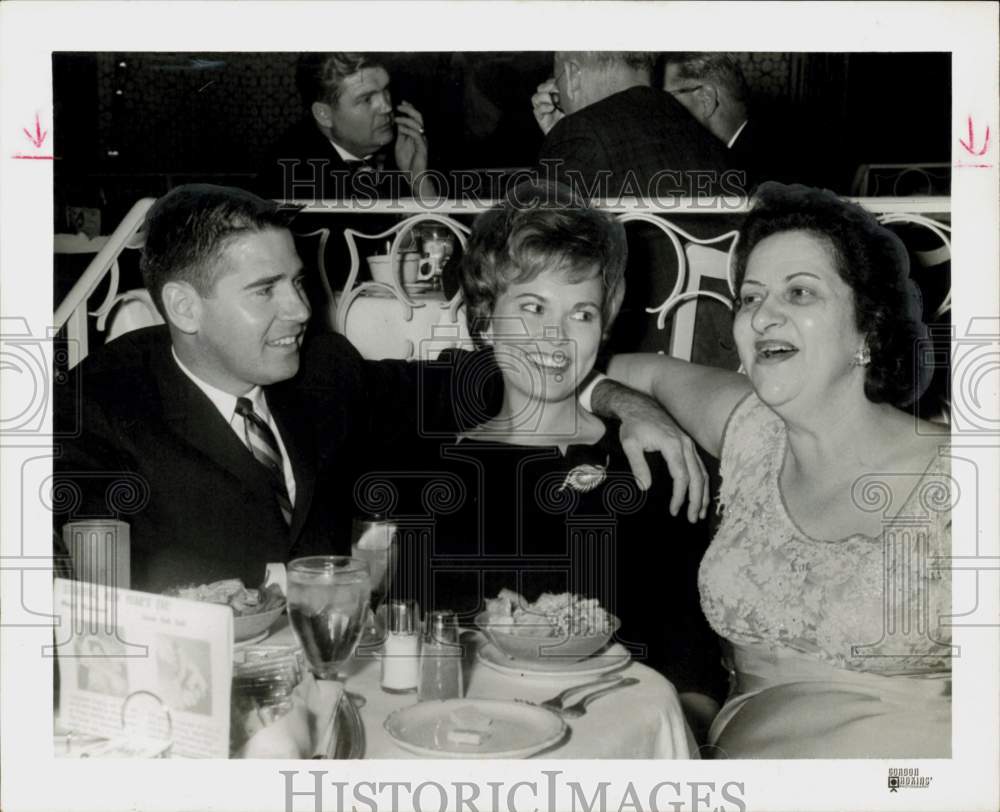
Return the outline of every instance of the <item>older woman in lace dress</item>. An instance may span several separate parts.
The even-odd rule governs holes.
[[[941,558],[950,553],[949,476],[941,446],[948,441],[946,428],[918,420],[900,408],[914,401],[921,390],[914,350],[923,332],[919,294],[909,277],[907,257],[900,241],[859,207],[815,189],[765,184],[742,228],[734,264],[738,301],[733,330],[745,376],[656,356],[621,356],[612,363],[611,374],[656,396],[702,446],[721,458],[721,525],[700,566],[701,605],[713,628],[728,641],[732,689],[709,734],[720,757],[947,757],[950,753],[950,580]]]

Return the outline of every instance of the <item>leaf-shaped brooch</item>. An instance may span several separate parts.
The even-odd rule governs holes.
[[[598,487],[605,480],[607,473],[607,465],[610,460],[609,456],[605,465],[585,464],[577,465],[569,471],[558,491],[562,491],[568,487],[582,493],[588,492]]]

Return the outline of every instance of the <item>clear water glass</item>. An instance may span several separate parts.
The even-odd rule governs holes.
[[[352,656],[368,618],[371,585],[368,564],[358,559],[340,556],[315,556],[292,560],[288,566],[288,611],[292,629],[302,648],[308,666],[318,680],[338,680],[338,669]]]

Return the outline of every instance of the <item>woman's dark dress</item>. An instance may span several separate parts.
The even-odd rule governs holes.
[[[533,602],[542,592],[570,592],[595,598],[622,621],[617,637],[636,659],[664,673],[679,691],[697,690],[722,698],[725,694],[725,674],[721,666],[718,641],[701,612],[697,588],[697,568],[708,541],[707,521],[694,525],[668,514],[672,482],[660,455],[646,455],[654,474],[654,485],[645,493],[638,488],[618,439],[619,423],[607,420],[604,437],[593,445],[570,445],[564,457],[557,446],[526,446],[470,439],[423,438],[408,449],[395,449],[393,462],[380,464],[357,482],[354,500],[359,513],[384,513],[400,524],[400,562],[390,594],[416,598],[422,608],[455,609],[462,625],[472,625],[473,619],[502,588],[514,589]],[[576,468],[576,489],[566,478]],[[596,487],[583,491],[588,478]]]

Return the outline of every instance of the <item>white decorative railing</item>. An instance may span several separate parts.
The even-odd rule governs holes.
[[[451,299],[411,296],[397,278],[393,284],[358,280],[362,260],[357,247],[358,239],[379,240],[391,239],[390,256],[398,256],[411,230],[419,223],[432,221],[450,228],[463,248],[470,228],[455,218],[467,218],[496,204],[492,201],[441,201],[429,206],[417,201],[398,201],[351,206],[341,201],[304,202],[298,228],[312,215],[393,215],[406,217],[390,228],[369,234],[348,227],[342,231],[350,256],[350,268],[343,292],[333,291],[325,264],[332,232],[328,226],[296,232],[299,237],[318,236],[317,263],[325,293],[329,325],[351,337],[351,315],[363,301],[380,298],[384,306],[398,307],[398,321],[402,324],[413,322],[416,313],[424,314],[418,333],[428,327],[450,326],[456,329],[444,333],[458,336],[464,327],[460,294]],[[695,327],[695,303],[700,299],[713,300],[731,309],[732,300],[715,291],[701,289],[702,279],[709,277],[726,282],[731,295],[731,259],[736,240],[732,226],[712,237],[699,237],[671,221],[671,217],[715,219],[747,212],[748,203],[742,199],[721,198],[713,199],[682,199],[660,206],[641,201],[619,201],[595,204],[619,217],[623,223],[646,223],[661,230],[676,257],[676,278],[669,293],[660,302],[650,302],[645,311],[656,318],[656,330],[670,330],[669,352],[677,357],[690,358]],[[126,298],[119,291],[118,258],[124,250],[142,247],[141,225],[153,199],[138,200],[98,253],[55,313],[55,329],[66,328],[71,367],[87,355],[88,318],[95,317],[98,331],[104,331],[112,310]],[[922,227],[934,234],[941,244],[915,254],[922,265],[937,266],[950,259],[950,197],[920,198],[854,198],[887,225],[905,223]],[[89,300],[110,272],[109,287],[100,305],[90,310]],[[405,339],[398,357],[415,357],[421,354],[412,339]],[[938,320],[949,313],[951,298],[948,292],[933,317]]]
[[[922,163],[896,163],[864,164],[858,167],[852,185],[852,194],[860,196],[877,196],[884,192],[896,196],[906,193],[908,186],[910,192],[930,195],[943,193],[947,194],[950,190],[952,165],[948,162],[924,162]]]
[[[54,317],[54,327],[57,332],[66,326],[66,336],[68,340],[69,364],[71,368],[88,355],[88,330],[87,319],[92,316],[100,319],[102,324],[118,294],[120,272],[118,259],[122,252],[128,248],[138,249],[142,245],[137,237],[148,210],[156,200],[150,198],[142,198],[132,207],[92,260],[80,278],[56,309]],[[88,310],[88,301],[110,271],[111,278],[105,300],[94,310]]]

